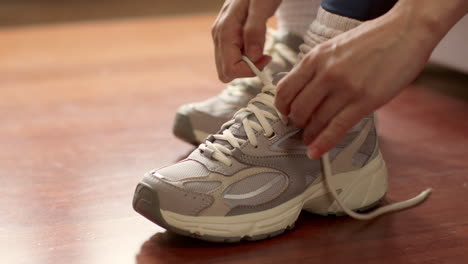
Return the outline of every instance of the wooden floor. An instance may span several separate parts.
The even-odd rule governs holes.
[[[321,217],[309,214],[301,215],[294,230],[276,238],[256,243],[213,244],[175,235],[151,223],[131,210],[133,189],[145,171],[175,162],[184,157],[193,148],[171,136],[171,127],[175,111],[180,104],[208,97],[223,88],[216,77],[209,31],[213,16],[117,21],[107,23],[81,24],[0,29],[0,263],[142,263],[454,263],[468,263],[468,103],[425,88],[424,77],[378,113],[382,149],[390,171],[388,202],[405,199],[428,187],[435,189],[429,200],[420,207],[367,222],[356,221],[346,217]],[[466,88],[468,83],[456,83]]]

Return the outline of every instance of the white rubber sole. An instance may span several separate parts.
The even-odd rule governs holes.
[[[236,216],[230,216],[226,217],[218,216],[187,216],[174,213],[169,211],[161,210],[161,215],[169,225],[178,229],[200,236],[221,237],[225,238],[234,237],[255,237],[278,232],[292,226],[303,209],[310,212],[320,214],[339,214],[343,212],[330,197],[323,181],[316,184],[309,186],[303,193],[283,204],[271,209],[255,213]],[[359,170],[333,175],[331,182],[332,186],[336,189],[341,199],[350,209],[357,210],[368,207],[376,203],[385,195],[387,188],[387,169],[380,153],[377,157],[371,162]]]

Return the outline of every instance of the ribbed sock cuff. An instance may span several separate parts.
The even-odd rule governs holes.
[[[331,38],[341,33],[349,30],[357,26],[362,23],[361,21],[331,13],[320,7],[317,16],[314,22],[316,25],[315,33],[320,35],[326,38]]]
[[[316,45],[334,37],[355,27],[356,27],[362,23],[361,21],[331,13],[322,8],[319,8],[316,19],[312,23],[304,36],[304,43],[301,47],[301,52],[306,53]]]

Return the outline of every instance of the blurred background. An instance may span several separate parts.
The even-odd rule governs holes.
[[[466,243],[466,218],[459,217],[466,195],[468,115],[468,17],[461,21],[441,43],[431,58],[432,63],[405,94],[382,111],[381,125],[390,129],[384,135],[384,146],[394,174],[392,197],[409,197],[411,191],[435,184],[434,198],[422,211],[383,219],[368,229],[362,223],[336,219],[331,223],[324,219],[308,224],[303,221],[301,231],[282,238],[289,245],[273,240],[258,244],[212,247],[173,236],[135,213],[131,206],[134,187],[146,171],[170,164],[185,157],[194,147],[175,138],[171,131],[175,111],[181,104],[206,99],[226,87],[217,80],[209,29],[224,0],[0,0],[0,263],[114,263],[184,263],[193,259],[201,263],[217,263],[225,257],[244,263],[249,259],[260,262],[263,256],[281,261],[296,253],[315,254],[310,245],[326,246],[328,250],[320,250],[323,258],[363,257],[351,248],[343,252],[343,243],[335,243],[352,236],[374,249],[364,257],[377,258],[404,251],[404,256],[428,257],[425,253],[429,247],[439,254],[442,263],[449,255],[457,261],[466,254],[463,247]],[[297,249],[284,254],[284,247]],[[439,259],[425,259],[436,263]],[[378,241],[381,234],[386,238]]]
[[[157,0],[0,0],[0,27],[11,26],[79,21],[88,20],[116,19],[130,17],[162,16],[214,12],[221,6],[223,1],[219,0],[188,1],[184,0],[173,0],[169,1]]]
[[[114,20],[131,18],[175,16],[193,14],[216,14],[223,2],[222,0],[210,0],[196,1],[174,0],[169,1],[159,0],[2,0],[0,3],[0,29],[5,27],[18,26],[38,25],[43,24],[88,21]],[[465,18],[457,24],[440,44],[431,57],[431,62],[440,65],[453,69],[459,72],[468,73],[468,49],[466,43],[468,43],[468,19],[465,15]]]

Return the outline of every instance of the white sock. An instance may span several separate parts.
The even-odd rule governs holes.
[[[357,20],[342,16],[331,13],[327,11],[320,7],[318,11],[316,19],[312,23],[303,37],[305,42],[300,47],[300,58],[306,53],[311,50],[314,46],[334,37],[361,24],[362,22]]]
[[[319,7],[322,0],[283,0],[276,14],[278,18],[278,24],[279,30],[292,33],[301,37],[303,37],[312,22],[315,18]]]

